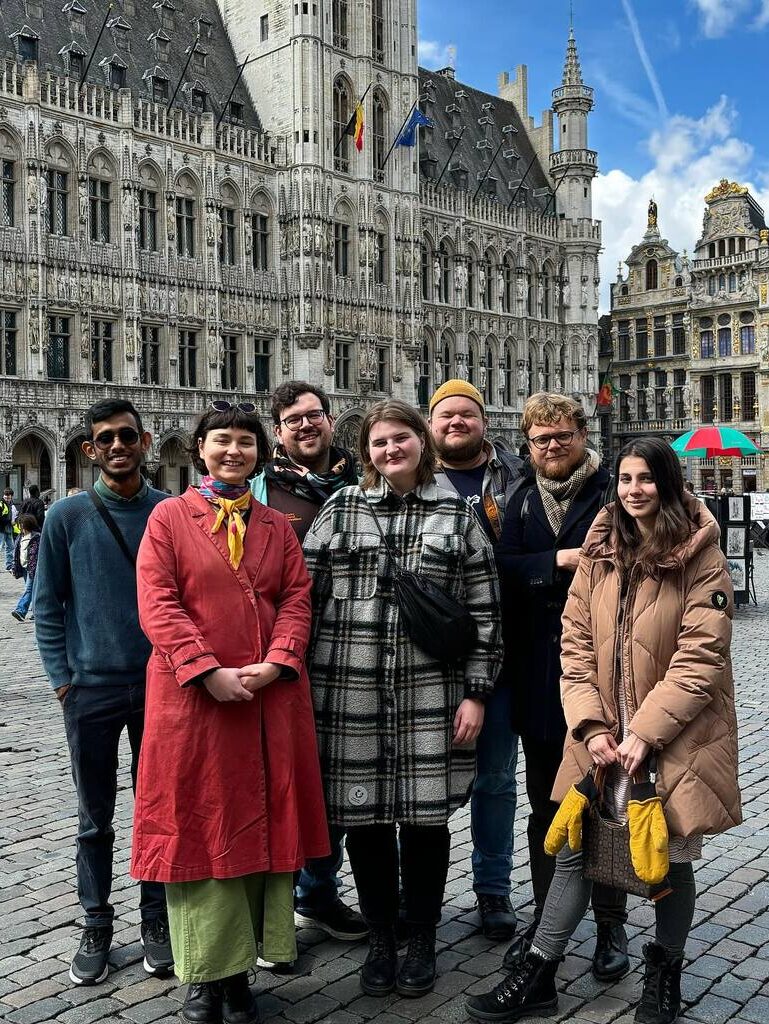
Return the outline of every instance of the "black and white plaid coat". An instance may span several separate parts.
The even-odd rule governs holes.
[[[452,748],[453,719],[463,697],[491,693],[502,662],[501,618],[498,580],[491,546],[466,501],[431,484],[422,485],[401,499],[382,483],[367,493],[392,550],[402,566],[425,574],[461,600],[478,622],[478,644],[468,660],[453,667],[440,663],[419,649],[403,631],[391,586],[388,560],[364,493],[358,486],[344,487],[324,505],[303,542],[307,566],[313,581],[314,622],[309,664],[329,822],[347,827],[396,821],[423,824],[442,824],[467,799],[475,772],[475,751]]]

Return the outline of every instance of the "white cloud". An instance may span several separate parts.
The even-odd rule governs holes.
[[[601,311],[607,311],[609,304],[609,282],[616,280],[617,266],[641,240],[646,230],[648,201],[653,196],[658,205],[660,233],[678,253],[685,249],[690,253],[701,232],[705,195],[723,176],[747,184],[758,203],[765,207],[769,201],[769,181],[759,178],[758,187],[749,180],[754,154],[753,148],[736,134],[737,113],[727,97],[723,96],[698,119],[676,114],[650,136],[646,145],[653,162],[649,170],[636,179],[617,167],[596,177],[594,187],[594,216],[602,221],[604,251],[601,257],[602,294]]]
[[[432,70],[436,70],[455,65],[456,61],[456,47],[452,44],[432,40],[420,39],[418,43],[418,57],[420,66]]]
[[[760,8],[753,25],[755,29],[760,30],[769,26],[769,0],[761,0]]]
[[[717,38],[726,34],[746,10],[753,6],[753,0],[690,0],[700,14],[703,34],[709,38]]]

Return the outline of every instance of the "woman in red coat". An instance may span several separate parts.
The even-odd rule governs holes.
[[[265,959],[284,962],[295,958],[292,875],[308,859],[329,853],[310,692],[303,659],[310,629],[310,583],[299,544],[286,518],[252,498],[247,481],[267,452],[266,436],[252,407],[218,403],[201,418],[193,434],[193,462],[204,475],[200,486],[158,505],[150,518],[136,561],[140,623],[154,648],[148,665],[145,723],[136,794],[131,872],[134,877],[166,883],[172,946],[177,976],[190,984],[181,1014],[195,1024],[250,1024],[259,1018],[246,975],[260,948]]]

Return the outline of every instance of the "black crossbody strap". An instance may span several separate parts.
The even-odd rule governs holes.
[[[385,547],[386,553],[396,575],[401,571],[397,561],[394,556],[385,534],[382,528],[379,520],[370,502],[365,498],[366,503],[379,532]]]
[[[97,511],[107,527],[111,532],[122,552],[134,569],[136,565],[136,560],[129,548],[119,528],[101,499],[93,488],[89,488],[87,492]]]

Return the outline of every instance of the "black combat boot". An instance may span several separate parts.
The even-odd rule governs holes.
[[[421,928],[415,930],[410,938],[406,955],[397,977],[396,987],[399,994],[406,997],[418,997],[432,991],[435,983],[436,971],[435,928]]]
[[[222,1024],[222,1000],[221,985],[219,981],[201,983],[191,983],[188,987],[184,1002],[181,1011],[182,1018],[190,1024]]]
[[[670,957],[661,945],[650,943],[642,948],[646,965],[642,996],[635,1013],[635,1021],[639,1024],[673,1024],[679,1014],[681,1000],[680,987],[683,957]]]
[[[597,926],[597,939],[592,961],[592,973],[598,980],[608,982],[618,980],[630,971],[630,964],[627,952],[627,936],[622,924],[610,921],[598,921]]]
[[[503,969],[509,972],[514,970],[519,961],[523,960],[529,951],[534,939],[539,923],[539,918],[535,917],[529,926],[522,932],[517,935],[505,953],[503,960]]]
[[[521,1018],[533,1016],[548,1016],[557,1012],[558,998],[554,980],[559,960],[550,960],[530,951],[517,964],[514,970],[491,991],[483,995],[471,996],[466,1003],[466,1009],[471,1019],[494,1024],[511,1024]]]
[[[259,1024],[260,1018],[255,996],[249,987],[248,976],[247,972],[242,972],[220,981],[222,992],[222,1018],[223,1024]]]
[[[371,927],[369,931],[369,953],[360,971],[360,982],[362,990],[368,995],[385,996],[395,989],[397,962],[397,952],[394,927]]]

